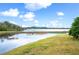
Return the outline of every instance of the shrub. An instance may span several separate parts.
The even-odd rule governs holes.
[[[73,23],[72,24],[71,29],[70,27],[69,35],[70,35],[77,39],[79,38],[79,17],[76,17]]]

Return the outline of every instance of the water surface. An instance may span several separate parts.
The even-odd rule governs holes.
[[[59,31],[61,33],[62,31],[68,31],[69,29],[28,29],[23,31],[23,32],[25,32],[25,33],[16,34],[14,35],[12,34],[12,35],[10,35],[8,37],[5,35],[5,36],[0,36],[0,54],[2,54],[7,52],[11,50],[21,46],[29,43],[34,42],[51,36],[54,36],[59,33],[51,33],[51,32],[58,32]],[[37,33],[29,33],[28,34],[26,32],[41,32],[41,33],[38,34]],[[42,33],[42,32],[48,32],[48,33]],[[49,32],[50,32],[50,33]],[[42,33],[42,34],[41,33]]]
[[[7,38],[0,38],[0,54],[6,53],[7,52],[13,49],[21,46],[32,42],[40,40],[44,38],[56,35],[56,34],[49,33],[41,34],[32,34],[22,33],[24,34],[20,33],[22,34],[17,34],[10,36]]]

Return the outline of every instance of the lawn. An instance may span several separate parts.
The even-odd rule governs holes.
[[[67,34],[60,34],[62,35],[57,35],[53,37],[49,37],[45,39],[39,40],[39,41],[28,44],[25,45],[12,50],[6,53],[6,55],[78,55],[79,53],[79,40],[76,40],[72,38],[72,37]]]

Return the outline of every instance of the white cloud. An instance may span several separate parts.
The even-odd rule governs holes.
[[[24,18],[29,19],[31,19],[35,17],[34,13],[32,12],[30,12],[26,14],[25,13]]]
[[[34,20],[34,23],[39,23],[39,21],[38,20]]]
[[[10,23],[15,24],[17,25],[18,24],[14,21],[9,21]]]
[[[22,18],[23,21],[28,21],[32,22],[34,26],[39,26],[39,21],[35,19],[35,15],[36,16],[33,12],[29,12],[23,15],[18,16],[21,18]],[[25,25],[22,26],[25,27]]]
[[[35,11],[40,10],[40,9],[49,7],[52,3],[51,1],[53,0],[44,0],[41,2],[42,1],[38,2],[37,0],[37,3],[27,3],[25,4],[25,8],[31,11]]]
[[[17,8],[13,9],[11,7],[11,9],[4,11],[0,12],[0,15],[6,16],[10,16],[17,17],[19,14],[19,12]]]
[[[19,15],[19,18],[23,18],[23,15]]]
[[[62,21],[58,20],[54,20],[50,21],[50,24],[48,24],[52,27],[58,27],[56,28],[61,27],[63,26]]]
[[[34,22],[35,26],[39,26],[39,21],[38,20],[34,20]]]
[[[35,23],[34,26],[39,26],[39,24],[37,23]]]
[[[23,27],[28,27],[30,26],[24,25],[20,25]]]
[[[57,16],[64,16],[64,13],[62,12],[57,12]]]
[[[32,18],[28,19],[24,18],[26,19],[23,19],[23,21],[33,21],[35,19]]]
[[[35,16],[36,15],[32,12],[29,12],[23,15],[18,16],[23,19],[25,21],[33,21]]]

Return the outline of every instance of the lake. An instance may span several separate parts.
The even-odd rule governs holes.
[[[5,38],[5,37],[2,37],[0,38],[0,54],[3,54],[15,48],[22,46],[22,45],[28,44],[28,43],[34,42],[51,36],[55,36],[57,33],[42,33],[42,34],[38,34],[38,33],[30,33],[30,34],[26,33],[26,32],[38,32],[38,31],[42,31],[43,32],[43,31],[49,31],[45,29],[45,30],[43,29],[43,30],[38,30],[36,29],[34,30],[34,29],[29,29],[29,30],[26,30],[22,32],[25,32],[25,33],[19,33],[19,34],[16,34],[8,37],[8,38],[7,37]],[[50,30],[49,30],[50,31]],[[56,31],[57,31],[57,30]]]

